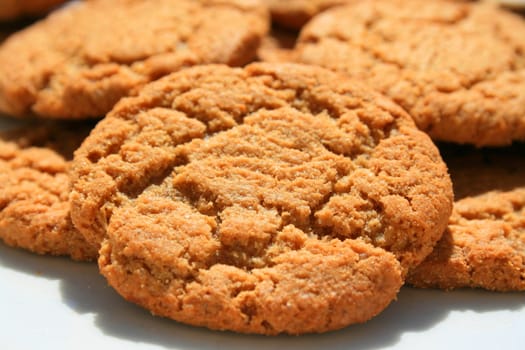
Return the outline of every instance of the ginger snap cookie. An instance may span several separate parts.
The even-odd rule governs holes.
[[[52,9],[57,6],[65,2],[65,0],[0,0],[0,21],[11,21],[19,18],[26,17],[31,17],[40,16],[45,14]]]
[[[39,254],[67,255],[76,260],[94,260],[97,256],[96,246],[88,243],[74,227],[71,221],[69,200],[70,184],[68,171],[73,152],[88,133],[92,125],[81,125],[77,124],[65,125],[34,123],[33,124],[0,133],[0,237],[7,245],[23,248]]]
[[[206,63],[222,63],[232,65],[243,65],[255,58],[257,48],[268,27],[268,15],[266,9],[256,0],[92,0],[72,4],[51,14],[48,18],[10,37],[0,48],[0,111],[13,116],[37,115],[42,117],[73,119],[103,116],[122,97],[133,93],[139,87],[166,74],[188,66]]]
[[[371,319],[392,301],[401,286],[405,270],[423,260],[443,232],[451,209],[452,189],[446,168],[429,137],[417,129],[408,115],[391,101],[342,76],[318,67],[257,63],[243,69],[217,65],[194,67],[168,76],[145,87],[137,96],[121,100],[76,151],[73,166],[72,216],[75,224],[91,242],[101,244],[99,264],[101,272],[122,296],[156,313],[185,323],[217,329],[262,334],[324,332]]]
[[[498,291],[525,291],[525,144],[518,144],[506,149],[487,149],[482,150],[464,149],[444,149],[443,156],[449,166],[457,198],[448,227],[433,253],[408,276],[408,283],[418,287],[432,287],[450,289],[466,287],[481,288]]]
[[[348,5],[328,10],[311,21],[303,30],[296,46],[296,59],[301,62],[320,65],[335,70],[344,72],[376,88],[404,107],[414,119],[419,128],[428,133],[436,140],[473,144],[478,146],[510,144],[514,140],[525,140],[525,40],[525,21],[518,16],[486,4],[444,1],[390,0],[353,1]]]

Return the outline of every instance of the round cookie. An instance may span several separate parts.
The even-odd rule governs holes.
[[[425,134],[417,130],[409,116],[389,100],[342,76],[317,67],[258,63],[239,70],[223,66],[199,66],[175,73],[145,87],[137,97],[124,99],[101,121],[75,154],[73,170],[72,215],[75,224],[91,242],[102,243],[99,265],[101,272],[121,295],[157,314],[187,323],[217,329],[263,334],[321,332],[368,320],[387,306],[401,286],[405,270],[423,260],[444,231],[451,208],[452,192],[449,176],[435,146]]]
[[[9,21],[23,17],[31,17],[38,16],[42,15],[46,13],[54,7],[65,2],[65,0],[2,0],[0,8],[0,21]]]
[[[87,135],[92,125],[61,125],[41,124],[32,124],[16,130],[0,132],[0,237],[7,245],[23,248],[39,254],[68,255],[75,260],[93,260],[98,256],[96,246],[88,244],[81,234],[75,229],[71,221],[69,199],[70,186],[68,170],[73,151]]]
[[[468,287],[500,291],[525,291],[525,144],[519,144],[507,149],[496,150],[444,149],[443,156],[449,166],[457,198],[447,230],[431,255],[409,275],[407,281],[416,287],[431,287],[449,289]]]
[[[73,119],[101,116],[108,112],[121,97],[134,93],[137,88],[164,75],[188,66],[206,63],[223,63],[231,65],[242,65],[254,59],[260,41],[267,31],[268,17],[266,9],[255,0],[246,1],[240,0],[92,0],[72,4],[51,14],[48,18],[10,37],[0,48],[0,111],[15,116],[37,115],[42,117]]]
[[[522,18],[485,4],[436,1],[398,0],[355,1],[349,5],[328,10],[311,21],[303,30],[296,46],[296,59],[300,62],[319,65],[344,72],[376,88],[404,107],[414,119],[419,128],[428,133],[436,140],[473,144],[478,146],[510,144],[514,140],[525,140],[525,38],[525,23]]]

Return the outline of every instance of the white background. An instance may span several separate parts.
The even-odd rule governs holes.
[[[0,244],[0,348],[5,350],[44,349],[240,349],[308,350],[313,349],[448,349],[490,349],[525,350],[525,293],[497,293],[467,290],[449,292],[403,288],[395,302],[379,316],[364,324],[351,326],[339,331],[319,335],[270,337],[241,335],[227,332],[217,332],[183,325],[173,321],[152,316],[146,311],[125,301],[110,288],[93,263],[75,263],[66,258],[39,256]]]

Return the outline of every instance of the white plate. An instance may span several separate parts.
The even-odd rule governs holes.
[[[37,256],[21,250],[10,248],[0,242],[0,349],[9,350],[42,349],[109,349],[113,350],[156,349],[248,349],[252,350],[265,349],[303,350],[318,349],[418,349],[430,350],[434,349],[519,350],[525,349],[525,293],[493,293],[477,290],[464,290],[449,292],[403,288],[397,299],[379,316],[364,324],[351,326],[342,330],[321,335],[264,337],[241,335],[228,332],[216,332],[183,325],[173,321],[152,316],[146,311],[125,301],[114,292],[99,273],[95,264],[75,263],[66,258]],[[6,127],[8,122],[0,118],[0,129]]]
[[[379,316],[364,324],[351,326],[342,330],[320,335],[267,337],[240,335],[228,332],[216,332],[183,325],[173,321],[152,316],[146,311],[123,300],[108,286],[94,264],[72,262],[66,258],[43,257],[7,247],[0,243],[0,297],[2,308],[0,315],[1,349],[12,350],[35,349],[121,349],[125,350],[144,349],[284,349],[288,350],[333,349],[440,349],[490,349],[521,350],[525,348],[525,296],[522,292],[506,294],[467,290],[448,292],[403,288],[397,300]]]

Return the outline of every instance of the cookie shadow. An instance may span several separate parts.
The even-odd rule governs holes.
[[[501,310],[519,310],[525,306],[525,300],[522,293],[493,293],[476,290],[460,290],[452,292],[444,292],[436,290],[426,290],[404,287],[396,300],[380,315],[364,324],[350,326],[342,330],[319,335],[264,337],[266,336],[242,335],[226,332],[216,332],[188,326],[166,319],[153,316],[145,310],[122,299],[106,282],[94,263],[74,263],[66,258],[54,258],[37,256],[26,252],[9,248],[0,243],[0,264],[8,268],[46,279],[60,280],[60,291],[63,302],[76,313],[83,314],[89,313],[94,315],[94,324],[106,336],[135,342],[169,348],[175,347],[186,349],[267,349],[285,346],[289,349],[299,349],[303,350],[324,348],[335,349],[380,349],[396,345],[406,332],[423,332],[439,324],[453,311],[473,311],[479,313]]]

